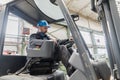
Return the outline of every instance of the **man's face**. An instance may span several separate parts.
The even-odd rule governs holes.
[[[48,27],[39,27],[39,30],[44,33],[46,33],[48,29]]]

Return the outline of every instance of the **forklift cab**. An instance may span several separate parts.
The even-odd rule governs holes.
[[[5,38],[6,27],[8,19],[8,15],[11,14],[13,14],[21,18],[34,26],[36,26],[37,22],[41,20],[45,20],[49,22],[47,23],[52,23],[57,22],[57,19],[53,19],[55,18],[49,16],[47,13],[49,13],[49,11],[47,8],[48,12],[46,13],[44,12],[38,8],[34,0],[13,0],[13,1],[3,6],[3,8],[0,13],[0,45],[0,66],[1,64],[0,72],[0,76],[2,76],[15,73],[16,72],[25,66],[25,65],[29,58],[35,58],[35,57],[39,58],[41,62],[39,63],[43,65],[37,65],[37,63],[31,66],[32,68],[29,70],[31,71],[30,73],[31,75],[35,74],[34,75],[39,73],[43,75],[44,73],[44,77],[42,76],[38,76],[38,79],[51,80],[65,80],[65,77],[63,72],[59,70],[56,71],[56,68],[58,68],[59,62],[54,60],[54,47],[55,45],[53,41],[47,41],[35,39],[31,41],[29,41],[29,43],[27,47],[26,52],[28,53],[27,56],[13,55],[3,55],[3,49]],[[53,5],[49,0],[44,1],[46,2],[42,1],[45,3],[45,2],[50,3],[46,5],[47,7],[52,4],[53,6],[53,7],[57,5]],[[26,79],[30,79],[31,80],[31,77],[28,76],[28,78],[23,78],[26,80]],[[36,45],[41,47],[39,49],[37,48],[36,50]],[[11,78],[12,80],[15,79],[14,75],[13,77],[12,75]],[[35,79],[37,79],[37,77],[32,77]],[[38,66],[38,68],[37,68],[33,66]],[[22,78],[23,77],[18,78],[21,80]],[[40,69],[42,70],[39,70]]]
[[[34,0],[13,0],[13,1],[3,6],[3,7],[0,13],[0,66],[1,64],[0,72],[0,76],[7,75],[9,73],[14,73],[18,70],[24,66],[27,60],[26,56],[14,55],[15,56],[11,55],[12,56],[7,55],[3,55],[3,48],[4,44],[3,44],[5,39],[6,25],[7,25],[8,17],[9,13],[11,13],[19,17],[33,25],[36,25],[39,20],[46,20],[50,23],[57,22],[57,18],[58,20],[59,18],[58,16],[55,20],[54,17],[50,17],[54,15],[49,16],[46,12],[42,12],[45,10],[40,10],[37,6]],[[57,6],[52,4],[49,0],[47,0],[47,3],[50,3],[45,6],[53,5],[53,6],[51,7]],[[33,50],[30,50],[30,46],[28,50],[27,50],[29,54],[28,53],[29,58],[32,54],[29,53]],[[52,53],[50,53],[49,57],[51,57]],[[47,57],[47,53],[46,55],[44,55],[42,56]],[[46,42],[47,45],[47,42],[49,43],[51,43],[47,41]],[[44,4],[46,1],[44,2],[43,0]],[[49,14],[49,11],[48,12]]]
[[[1,14],[0,18],[1,17],[0,23],[3,23],[1,24],[0,25],[0,55],[0,65],[2,65],[0,69],[0,76],[6,75],[9,73],[13,73],[15,72],[24,66],[26,62],[26,57],[24,56],[6,56],[2,55],[3,51],[4,39],[5,37],[6,25],[8,17],[8,14],[11,13],[16,15],[25,20],[33,25],[36,25],[39,20],[46,20],[50,23],[59,22],[64,20],[65,19],[70,30],[72,34],[73,38],[78,50],[78,53],[72,55],[70,61],[69,61],[75,68],[76,66],[76,71],[71,75],[70,80],[80,80],[78,79],[87,80],[97,80],[96,73],[95,75],[95,70],[92,65],[90,60],[91,60],[89,53],[90,53],[89,51],[77,26],[70,15],[70,14],[65,5],[63,1],[63,0],[43,0],[41,4],[40,0],[15,0],[10,3],[8,3],[0,13]],[[59,17],[53,14],[55,13],[48,11],[51,10],[43,7],[47,6],[49,8],[57,10],[58,13],[59,11]],[[29,54],[28,55],[29,57],[33,56],[30,52],[32,52],[31,51],[30,47],[28,50]],[[45,57],[47,55],[42,55],[42,57]],[[79,64],[76,64],[78,60],[79,60]],[[59,6],[59,8],[56,6],[57,5]],[[59,80],[63,80],[65,79],[61,79]],[[63,18],[64,16],[64,19],[60,19]],[[35,57],[38,55],[34,56],[34,58]],[[55,2],[57,1],[57,3]],[[61,8],[61,12],[60,10]],[[35,42],[37,42],[36,40]],[[39,56],[41,56],[40,54]],[[17,68],[16,66],[17,64]],[[47,5],[44,5],[45,4]],[[50,6],[52,7],[49,7]]]

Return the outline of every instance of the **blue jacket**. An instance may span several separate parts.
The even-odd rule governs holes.
[[[37,33],[31,35],[30,38],[31,39],[39,39],[46,40],[50,40],[50,37],[45,34],[46,33],[41,32],[37,32]]]
[[[37,32],[36,37],[38,39],[46,40],[50,40],[49,35],[48,37],[45,33],[41,32]]]

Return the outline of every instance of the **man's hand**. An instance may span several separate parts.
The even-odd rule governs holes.
[[[57,42],[57,40],[53,38],[54,39],[50,39],[53,40],[56,44]]]

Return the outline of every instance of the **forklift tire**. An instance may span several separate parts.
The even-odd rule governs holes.
[[[110,69],[105,61],[100,61],[102,62],[95,62],[94,61],[93,66],[95,70],[96,75],[98,79],[106,80],[110,80],[111,74]]]

